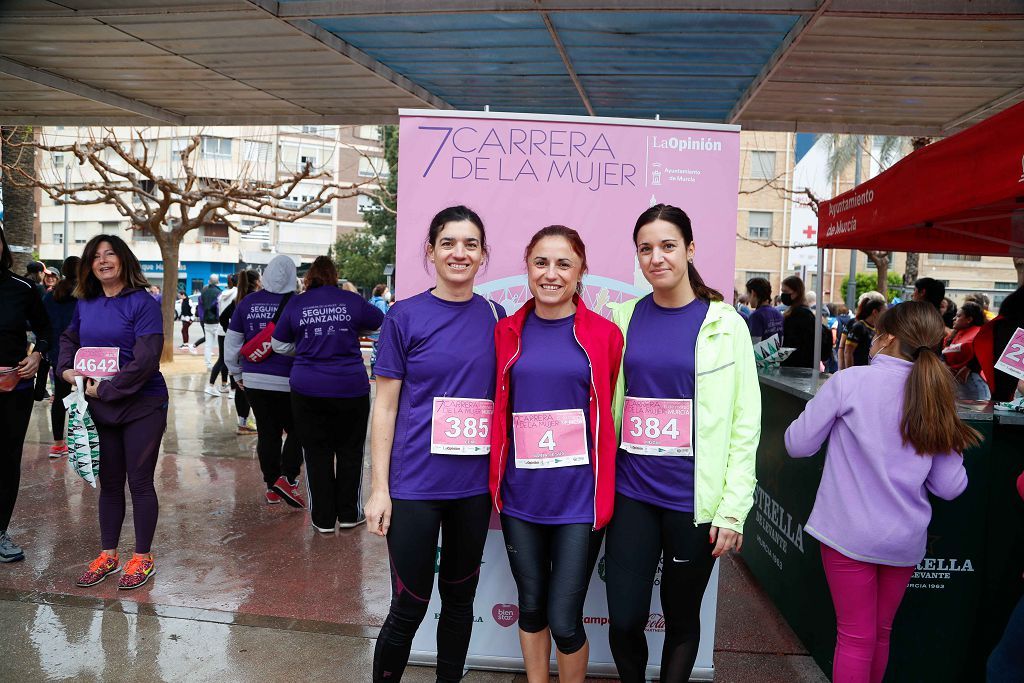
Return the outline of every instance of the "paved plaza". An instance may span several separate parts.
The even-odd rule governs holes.
[[[162,508],[154,546],[158,572],[149,584],[134,592],[118,591],[114,580],[83,590],[73,583],[98,550],[97,493],[70,470],[65,459],[49,460],[46,452],[51,443],[46,402],[36,404],[24,453],[21,491],[11,532],[25,550],[26,561],[0,567],[0,680],[37,681],[49,680],[282,681],[368,681],[375,638],[389,604],[388,562],[384,543],[361,528],[326,537],[312,531],[305,511],[264,504],[262,480],[254,451],[256,436],[236,436],[233,401],[204,394],[203,356],[180,355],[165,371],[170,389],[168,424],[156,478]],[[738,559],[728,558],[722,563],[715,658],[716,680],[724,683],[758,681],[825,681],[824,676]],[[520,674],[473,671],[466,681],[526,681]],[[434,681],[432,669],[411,666],[405,681]],[[130,505],[120,552],[130,552],[133,540]]]

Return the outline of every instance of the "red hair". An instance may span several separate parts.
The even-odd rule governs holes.
[[[533,235],[524,252],[524,261],[528,262],[530,253],[542,239],[550,237],[559,237],[565,239],[569,244],[572,250],[581,259],[581,273],[586,273],[588,268],[587,263],[585,244],[577,231],[571,228],[561,225],[552,225],[543,228]]]

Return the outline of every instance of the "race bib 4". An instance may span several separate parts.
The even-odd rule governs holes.
[[[669,456],[692,456],[692,399],[667,399],[639,398],[626,396],[624,404],[620,447],[628,453],[640,455]]]
[[[522,469],[542,469],[584,465],[589,464],[589,456],[586,437],[586,421],[582,409],[513,413],[513,434],[515,450],[515,467]]]
[[[486,399],[473,399],[449,397],[433,397],[431,429],[431,453],[453,455],[481,455],[490,453],[490,427],[493,410],[493,402]]]

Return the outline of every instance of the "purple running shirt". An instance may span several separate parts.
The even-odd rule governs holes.
[[[369,382],[359,343],[359,332],[379,329],[384,316],[381,311],[367,302],[360,295],[332,286],[320,286],[293,297],[288,302],[273,333],[273,338],[281,342],[295,344],[295,357],[290,377],[290,387],[294,391],[307,396],[345,398],[365,396],[369,393]]]
[[[397,303],[389,309],[381,331],[375,373],[380,377],[402,380],[390,464],[389,486],[391,498],[413,500],[437,500],[463,498],[488,492],[489,455],[431,454],[431,423],[434,397],[475,398],[493,400],[496,375],[494,341],[495,313],[500,318],[506,317],[504,310],[476,294],[468,301],[453,302],[441,299],[427,291]]]
[[[553,320],[542,319],[533,312],[527,317],[523,329],[520,356],[511,368],[510,399],[513,413],[574,409],[582,410],[586,419],[587,448],[590,460],[589,464],[543,469],[521,469],[516,467],[515,445],[510,426],[509,452],[501,487],[502,513],[533,523],[548,524],[594,523],[595,485],[593,466],[594,458],[589,409],[590,387],[590,367],[586,354],[574,338],[574,316]]]
[[[624,357],[625,396],[638,398],[693,399],[695,391],[695,356],[697,336],[710,305],[699,298],[680,308],[664,308],[655,303],[651,294],[638,302],[628,327]],[[698,446],[696,442],[696,409],[691,412],[693,419],[693,456],[661,456],[632,454],[620,448],[617,453],[616,491],[625,496],[672,510],[692,513],[694,504],[694,464]]]

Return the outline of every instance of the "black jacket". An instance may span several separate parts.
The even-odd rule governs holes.
[[[40,296],[34,284],[28,280],[4,270],[0,272],[0,367],[14,367],[26,357],[27,343],[26,331],[31,330],[37,338],[35,350],[46,356],[51,344],[51,326]]]

